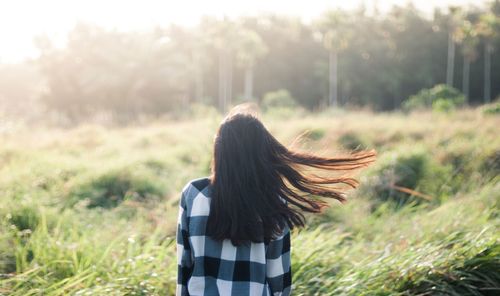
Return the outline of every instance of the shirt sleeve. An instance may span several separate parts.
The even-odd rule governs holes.
[[[187,284],[190,277],[191,277],[193,266],[191,251],[191,248],[189,242],[189,234],[187,210],[185,197],[183,192],[179,205],[179,210],[177,228],[176,234],[177,248],[177,264],[178,268],[177,277],[177,282],[176,295],[179,296],[189,295],[187,288]]]
[[[279,237],[275,240],[270,241],[266,254],[266,279],[273,296],[286,296],[290,295],[291,289],[291,273],[290,250],[290,231],[288,227],[284,231],[282,236]]]

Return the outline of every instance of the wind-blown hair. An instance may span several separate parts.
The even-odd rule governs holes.
[[[211,207],[207,225],[207,234],[215,240],[230,239],[235,246],[245,242],[266,242],[279,236],[287,224],[290,228],[304,226],[305,218],[302,212],[318,213],[327,206],[326,202],[314,196],[332,198],[342,202],[345,200],[344,191],[339,187],[332,187],[333,183],[355,188],[359,183],[351,177],[322,177],[304,172],[307,167],[321,170],[336,171],[352,170],[364,167],[374,161],[376,153],[372,151],[355,152],[343,157],[323,157],[291,151],[274,138],[255,116],[243,113],[237,113],[227,117],[220,126],[215,139],[210,182],[212,186],[212,196]]]

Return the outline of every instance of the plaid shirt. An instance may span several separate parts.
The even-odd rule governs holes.
[[[177,233],[177,258],[178,265],[177,288],[177,295],[260,295],[285,296],[290,294],[291,288],[290,241],[290,233],[288,228],[284,231],[283,235],[267,244],[263,243],[253,243],[237,246],[233,246],[230,240],[216,241],[207,236],[205,232],[210,209],[210,186],[208,178],[201,178],[188,183],[183,190],[179,210]]]

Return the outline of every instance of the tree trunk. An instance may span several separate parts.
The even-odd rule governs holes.
[[[195,94],[196,102],[201,103],[203,99],[203,95],[204,91],[203,72],[200,61],[198,56],[196,56],[195,59]]]
[[[470,77],[470,62],[468,58],[466,57],[464,57],[463,66],[463,70],[462,79],[463,77],[462,86],[462,90],[465,96],[466,102],[467,105],[469,102],[469,83]]]
[[[490,103],[491,101],[491,46],[487,43],[485,44],[484,61],[484,92],[483,90],[484,98],[484,102],[486,103]]]
[[[204,83],[203,72],[200,71],[197,76],[197,102],[199,103],[203,103],[204,97]]]
[[[224,52],[224,50],[220,50],[219,57],[219,108],[222,113],[225,109],[226,99],[227,88],[226,73],[226,56]]]
[[[232,103],[232,69],[232,54],[230,51],[229,54],[227,56],[227,87],[226,102],[226,106],[231,105]]]
[[[335,107],[339,106],[338,105],[338,75],[337,71],[338,57],[338,53],[335,51],[331,50],[329,56],[329,105]]]
[[[446,84],[450,86],[453,86],[454,66],[455,46],[453,39],[451,31],[449,34],[448,43],[448,52],[447,69]]]
[[[253,68],[252,66],[248,66],[245,71],[245,88],[244,92],[245,100],[250,101],[253,99]]]

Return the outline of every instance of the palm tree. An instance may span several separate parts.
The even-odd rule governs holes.
[[[232,79],[233,57],[237,42],[240,28],[237,23],[230,20],[224,16],[224,20],[204,19],[200,25],[207,33],[207,35],[211,41],[212,45],[218,52],[219,56],[218,60],[219,66],[219,109],[223,111],[225,110],[227,106],[231,104],[232,94]]]
[[[463,59],[463,72],[462,76],[463,80],[462,85],[462,91],[465,95],[467,102],[469,99],[469,92],[470,70],[470,65],[477,57],[477,47],[479,40],[476,29],[469,20],[465,20],[462,25],[458,28],[456,36],[456,40],[461,44]]]
[[[480,20],[477,27],[478,34],[483,38],[484,42],[484,81],[483,88],[484,102],[488,104],[491,100],[491,55],[494,50],[493,44],[493,40],[497,37],[498,33],[497,27],[500,23],[500,19],[492,13],[486,13],[480,17]]]
[[[455,51],[455,45],[456,41],[457,29],[459,26],[463,17],[462,10],[458,7],[450,7],[450,16],[448,24],[449,28],[448,29],[448,46],[447,63],[446,82],[449,86],[453,86],[454,67]]]
[[[338,55],[347,48],[351,37],[351,33],[348,29],[348,19],[346,14],[339,11],[329,11],[321,18],[317,26],[319,30],[318,34],[325,48],[329,53],[329,106],[338,107]]]
[[[194,86],[194,101],[198,102],[202,102],[204,95],[204,70],[208,67],[210,62],[208,59],[204,59],[203,57],[207,48],[207,41],[204,35],[198,30],[188,30],[175,26],[171,26],[168,31],[168,36],[175,41],[175,45],[179,50],[179,54],[185,61],[187,73],[192,80],[191,82]],[[163,34],[160,30],[158,33]]]
[[[203,35],[199,31],[195,31],[193,36],[195,40],[192,45],[191,52],[194,76],[195,96],[197,102],[202,102],[204,98],[204,71],[208,66],[209,60],[204,57],[206,49],[206,44],[207,42]]]
[[[267,48],[262,39],[256,32],[251,30],[246,29],[240,31],[238,40],[237,44],[238,48],[237,55],[238,61],[245,70],[244,91],[244,96],[245,100],[252,100],[253,96],[253,71],[255,64],[256,60],[261,57],[267,53]]]

